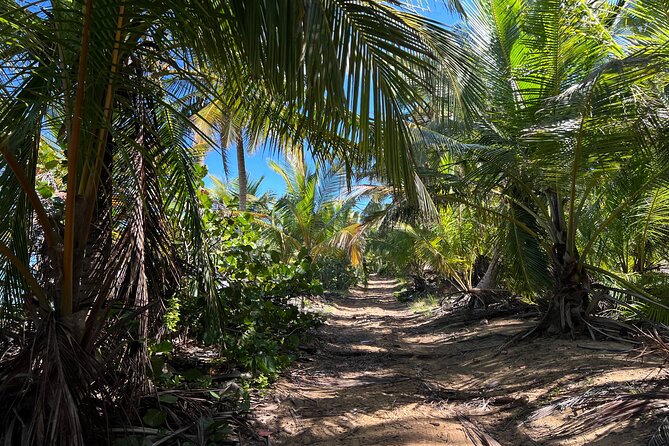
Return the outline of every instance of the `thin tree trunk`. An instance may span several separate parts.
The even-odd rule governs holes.
[[[247,211],[247,178],[245,162],[245,153],[242,130],[240,131],[237,138],[236,152],[237,156],[238,172],[239,198],[239,211]]]
[[[133,371],[135,382],[139,387],[141,393],[146,393],[151,390],[151,384],[146,373],[146,368],[149,360],[148,347],[149,321],[149,295],[146,271],[146,209],[144,203],[146,192],[146,171],[143,156],[136,152],[135,156],[139,174],[139,192],[137,196],[135,215],[136,220],[134,233],[136,262],[136,287],[134,299],[134,305],[138,312],[139,323],[138,330],[139,347],[135,357],[135,366]],[[143,133],[139,142],[143,142]]]
[[[475,288],[485,290],[491,290],[496,288],[497,279],[497,273],[499,269],[500,257],[499,251],[496,247],[494,250],[493,256],[485,272],[484,276],[480,279]]]
[[[486,309],[491,302],[494,302],[497,296],[496,286],[498,273],[500,264],[500,251],[495,247],[493,254],[493,256],[484,274],[473,289],[469,290],[469,308],[473,309],[479,301]]]

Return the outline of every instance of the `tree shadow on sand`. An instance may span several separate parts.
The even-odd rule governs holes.
[[[625,390],[644,385],[644,380],[658,370],[656,362],[643,362],[625,354],[583,348],[584,342],[561,339],[541,338],[519,344],[498,355],[497,348],[515,334],[533,323],[526,318],[483,319],[484,312],[470,314],[469,318],[441,318],[418,316],[393,297],[394,281],[373,281],[367,289],[358,289],[331,302],[332,310],[325,325],[314,332],[303,354],[272,391],[271,397],[258,406],[258,420],[272,432],[272,444],[295,445],[382,445],[476,444],[476,430],[504,445],[566,445],[565,437],[552,436],[551,432],[575,417],[568,409],[554,411],[544,418],[527,423],[530,414],[560,399],[596,388]],[[652,431],[658,420],[645,419],[624,422],[587,432],[576,433],[569,444],[640,444]]]

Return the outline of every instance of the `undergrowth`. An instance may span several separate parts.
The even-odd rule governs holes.
[[[190,441],[197,438],[206,439],[207,446],[221,444],[230,432],[233,416],[241,416],[250,409],[250,397],[256,390],[266,388],[295,358],[295,352],[305,333],[322,322],[324,316],[302,310],[304,300],[323,292],[316,267],[306,252],[299,252],[291,262],[280,262],[277,253],[263,245],[251,215],[223,217],[210,210],[208,214],[208,235],[211,245],[210,260],[215,267],[214,289],[209,293],[193,293],[193,283],[182,283],[182,291],[170,300],[163,318],[168,331],[161,340],[149,344],[151,378],[158,398],[145,398],[138,414],[138,423],[149,429],[142,434],[125,435],[115,441],[117,446],[127,446],[162,441],[166,444],[200,444]],[[211,297],[216,300],[213,306],[221,311],[215,315],[208,313],[212,307]],[[183,431],[171,439],[176,431]],[[211,323],[215,316],[218,323]],[[221,418],[221,412],[229,415]]]
[[[440,300],[435,294],[429,293],[413,301],[410,306],[412,312],[419,314],[430,314],[434,310],[440,306]]]

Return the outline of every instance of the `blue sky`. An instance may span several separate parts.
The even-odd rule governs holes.
[[[267,166],[267,161],[271,159],[276,161],[280,161],[281,157],[276,154],[264,149],[260,147],[252,155],[247,153],[246,160],[247,174],[250,179],[255,180],[265,177],[260,187],[261,194],[268,189],[278,195],[282,195],[285,189],[283,179]],[[445,24],[451,24],[457,21],[457,17],[450,13],[444,5],[442,1],[437,0],[429,1],[419,0],[414,2],[416,4],[424,4],[429,5],[429,10],[423,11],[423,14],[435,20]],[[211,151],[204,160],[210,174],[222,179],[225,183],[226,177],[224,172],[221,153],[217,151]],[[234,147],[228,148],[228,179],[236,178],[238,175]]]

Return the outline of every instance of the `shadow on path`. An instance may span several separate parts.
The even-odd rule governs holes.
[[[571,340],[541,339],[523,344],[499,355],[494,352],[507,338],[532,323],[525,319],[506,318],[490,321],[471,318],[463,323],[462,318],[450,325],[448,316],[435,325],[435,318],[413,314],[406,305],[393,299],[396,281],[375,279],[365,288],[352,289],[346,296],[336,297],[326,306],[328,321],[317,330],[305,349],[309,353],[302,356],[274,387],[269,398],[255,409],[259,422],[272,432],[271,445],[468,445],[485,444],[481,437],[504,445],[574,445],[606,440],[598,444],[639,444],[629,439],[649,434],[651,425],[633,429],[626,426],[565,441],[551,440],[549,432],[567,416],[548,417],[532,425],[520,423],[530,412],[569,391],[580,391],[598,380],[631,380],[644,378],[657,369],[655,364],[642,364],[624,355],[598,353],[580,348]]]

